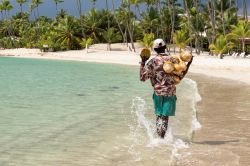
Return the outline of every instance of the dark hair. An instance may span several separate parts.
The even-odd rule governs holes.
[[[157,54],[164,53],[165,53],[166,45],[165,46],[157,48],[154,48],[155,52],[157,52]]]

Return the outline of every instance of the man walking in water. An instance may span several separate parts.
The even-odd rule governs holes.
[[[142,58],[140,70],[140,79],[141,81],[145,81],[149,78],[154,89],[153,99],[156,118],[156,122],[157,134],[162,138],[164,138],[166,132],[168,127],[169,116],[175,116],[176,104],[176,89],[175,82],[173,78],[173,74],[169,74],[164,71],[163,69],[163,65],[165,61],[169,61],[173,63],[177,63],[174,58],[173,58],[165,53],[166,46],[165,42],[161,39],[156,39],[153,44],[154,49],[157,54],[157,56],[153,58],[146,64],[146,61],[149,60],[142,57]],[[187,66],[187,71],[183,72],[179,79],[181,79],[184,77],[188,70],[192,62],[193,57],[190,62],[189,62]]]

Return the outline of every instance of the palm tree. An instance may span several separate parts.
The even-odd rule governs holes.
[[[30,4],[29,5],[30,14],[31,16],[33,12],[34,13],[34,17],[36,20],[36,14],[34,10],[35,9],[35,5],[36,4],[32,3]]]
[[[58,5],[59,3],[63,3],[65,1],[63,0],[53,0],[56,6],[56,13],[58,10]]]
[[[107,30],[103,32],[103,36],[107,43],[108,43],[107,48],[108,51],[111,51],[111,43],[118,41],[121,39],[121,35],[117,33],[116,33],[114,28],[111,28],[107,29]]]
[[[134,25],[135,19],[134,21],[135,17],[132,15],[131,10],[131,3],[129,0],[126,2],[122,2],[124,3],[126,7],[127,17],[126,22],[126,26],[130,40],[131,45],[132,47],[132,49],[135,53],[135,48],[133,39],[134,33]]]
[[[34,5],[37,10],[37,15],[39,18],[39,4],[40,6],[43,2],[43,0],[32,0],[32,4],[34,4]]]
[[[20,11],[22,14],[23,10],[23,4],[28,2],[28,0],[16,0],[16,1],[20,6]]]
[[[1,2],[0,5],[1,18],[4,19],[3,13],[4,9],[3,4]]]
[[[142,14],[142,18],[143,18],[141,22],[140,23],[141,26],[145,34],[146,33],[151,33],[155,32],[154,33],[158,31],[158,27],[160,26],[159,16],[157,12],[154,8],[150,8],[149,11],[150,12],[144,13]]]
[[[92,7],[94,10],[97,0],[91,0],[93,7]]]
[[[248,22],[243,21],[239,21],[237,25],[232,25],[232,31],[228,36],[229,38],[234,40],[238,42],[242,45],[242,51],[245,52],[245,48],[246,38],[249,38],[250,36],[250,23]]]
[[[79,27],[75,25],[77,25],[75,21],[72,17],[69,16],[62,20],[61,21],[56,29],[57,34],[56,37],[56,41],[64,45],[66,45],[67,50],[68,50],[72,49],[77,42],[79,42],[79,37],[78,39],[77,31]]]
[[[4,10],[5,14],[5,18],[7,19],[9,15],[9,11],[13,9],[13,7],[10,2],[9,0],[3,0],[2,3],[2,9]]]
[[[76,0],[77,7],[76,5],[79,15],[80,19],[80,23],[82,34],[86,39],[85,28],[84,30],[83,20],[83,16],[82,12],[83,14],[82,7],[82,0]]]
[[[150,48],[151,49],[153,45],[154,37],[154,33],[145,33],[142,41],[139,41],[140,44],[147,48]]]
[[[180,53],[182,49],[185,49],[189,42],[190,42],[191,38],[190,39],[189,34],[187,30],[186,29],[183,29],[176,31],[173,36],[173,40],[175,45],[177,45],[180,49]]]
[[[216,16],[215,13],[215,4],[214,0],[208,0],[207,3],[207,10],[209,14],[209,21],[208,21],[210,25],[208,25],[208,27],[211,26],[212,28],[212,32],[210,36],[211,36],[211,42],[209,43],[214,43],[216,35],[217,35],[216,30],[216,23],[215,19],[216,21],[215,16]]]
[[[68,14],[66,10],[62,9],[57,13],[57,18],[62,18],[62,19],[66,17]]]
[[[142,14],[140,8],[140,4],[144,1],[142,0],[130,0],[132,5],[135,5],[135,11],[137,11],[139,15],[140,17],[141,15]]]
[[[243,0],[242,3],[243,14],[245,21],[248,21],[247,6],[246,0]]]
[[[91,35],[89,36],[95,41],[93,42],[98,42],[99,37],[101,36],[101,32],[103,32],[103,30],[104,29],[100,28],[100,24],[102,23],[102,19],[100,19],[101,17],[95,9],[91,9],[86,17],[83,21],[85,21],[82,23],[84,23],[83,25],[87,34]]]
[[[226,53],[229,49],[233,47],[233,44],[231,42],[227,42],[227,40],[225,36],[221,35],[216,39],[215,43],[210,45],[209,48],[211,51],[212,52],[216,54],[221,60],[223,57],[223,53]]]
[[[112,6],[113,10],[112,13],[114,17],[115,22],[116,22],[121,34],[123,38],[123,39],[124,44],[126,40],[126,36],[123,31],[121,23],[118,19],[117,14],[116,12],[115,14],[115,9],[114,0],[112,0]]]

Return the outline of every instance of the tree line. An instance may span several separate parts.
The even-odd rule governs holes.
[[[97,0],[90,0],[92,7],[87,13],[83,14],[82,7],[86,1],[80,0],[74,0],[79,15],[77,17],[69,15],[67,11],[58,7],[65,0],[53,0],[57,15],[53,18],[43,16],[39,8],[43,3],[43,0],[16,0],[20,7],[20,11],[11,17],[9,12],[13,10],[13,6],[9,0],[2,0],[0,3],[1,18],[0,23],[0,47],[7,48],[16,48],[20,47],[35,48],[42,48],[44,44],[54,51],[63,50],[82,49],[93,43],[107,43],[107,49],[111,51],[111,43],[122,42],[126,44],[131,43],[131,50],[135,50],[134,42],[140,41],[145,45],[150,46],[153,38],[163,38],[168,44],[169,48],[176,47],[182,49],[188,46],[195,49],[198,54],[202,51],[209,50],[217,54],[225,53],[229,50],[247,51],[246,39],[250,36],[250,30],[246,0],[243,0],[239,6],[238,0],[208,0],[204,2],[200,0],[121,0],[120,6],[115,6],[114,0],[105,0],[105,8],[97,10],[96,5]],[[28,5],[30,10],[26,11],[23,10],[23,5]],[[243,14],[239,17],[238,12],[240,7],[243,9]],[[35,19],[30,20],[31,16]]]

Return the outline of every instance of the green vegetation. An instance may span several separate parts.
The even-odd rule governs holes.
[[[9,16],[13,6],[10,0],[2,0],[0,3],[0,12],[1,16],[0,25],[0,47],[7,48],[27,47],[28,48],[41,48],[45,45],[48,45],[50,50],[56,51],[88,48],[89,45],[97,43],[107,43],[107,50],[111,50],[111,44],[118,42],[127,44],[131,42],[131,49],[135,51],[134,41],[139,41],[146,47],[152,47],[152,42],[154,38],[164,38],[168,45],[174,45],[181,49],[185,49],[186,46],[191,46],[198,53],[204,50],[210,50],[217,54],[222,54],[230,50],[249,52],[249,49],[246,43],[246,39],[250,37],[250,24],[247,19],[247,13],[246,0],[243,0],[242,6],[243,10],[243,16],[238,16],[238,7],[235,0],[208,0],[203,4],[198,0],[182,0],[181,2],[176,0],[122,0],[120,6],[114,6],[114,0],[106,0],[106,9],[95,10],[95,5],[98,0],[89,0],[92,5],[92,9],[84,15],[82,9],[85,1],[81,0],[74,1],[79,14],[78,18],[71,16],[63,9],[59,9],[60,5],[65,0],[54,0],[56,16],[54,19],[43,16],[42,11],[39,11],[39,7],[43,4],[43,0],[32,0],[30,4],[28,0],[15,0],[20,6],[20,12],[13,16]],[[29,11],[23,11],[23,6],[29,6]],[[108,6],[108,2],[112,3],[112,6]]]
[[[219,56],[220,59],[224,58],[223,57],[223,53],[226,53],[232,46],[233,48],[233,43],[227,41],[226,37],[225,37],[222,35],[221,35],[216,39],[215,43],[210,45],[209,47],[211,51],[212,52]]]

